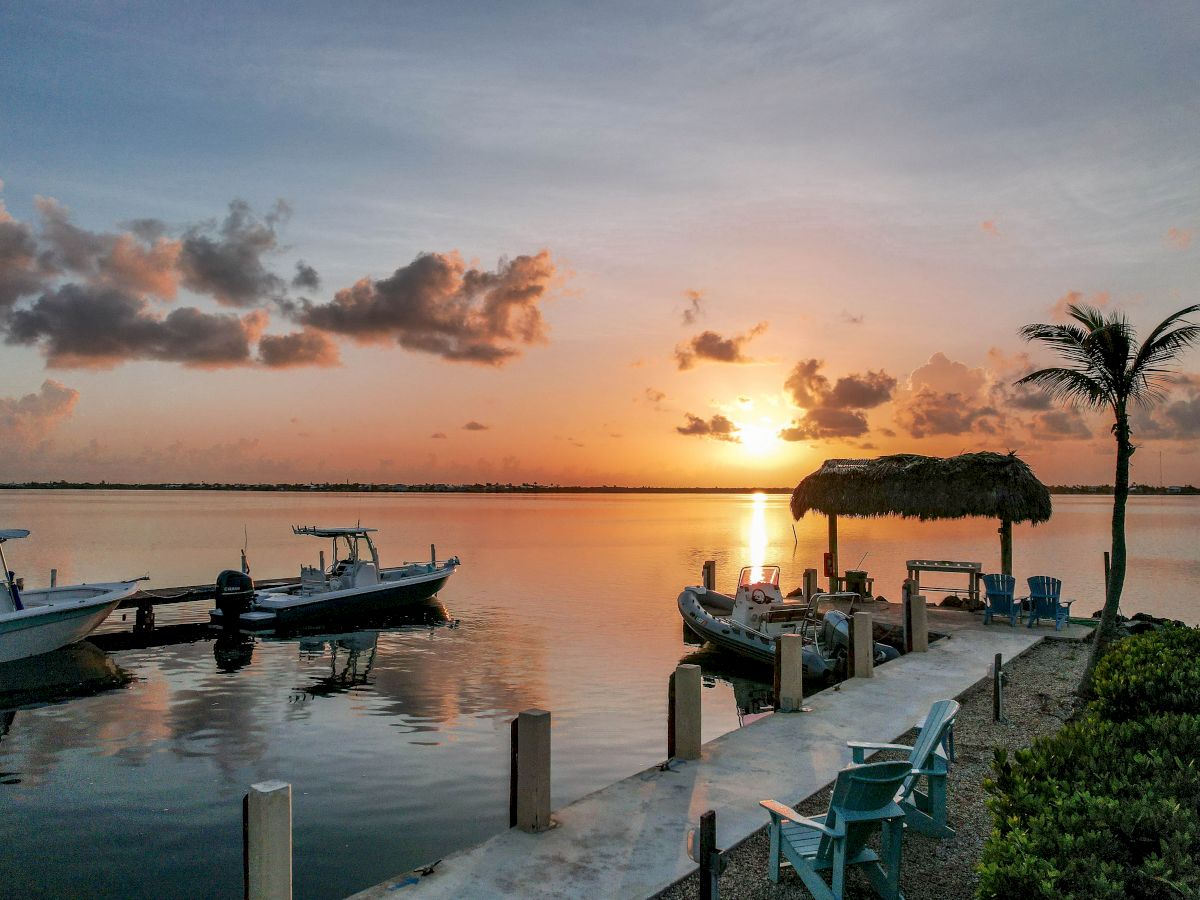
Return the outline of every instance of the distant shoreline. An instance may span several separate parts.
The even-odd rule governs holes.
[[[619,486],[612,485],[584,486],[496,483],[453,484],[291,483],[261,484],[235,483],[150,483],[146,484],[73,482],[47,482],[2,483],[0,490],[124,490],[147,491],[230,491],[308,493],[376,493],[597,494],[790,494],[794,488],[777,486],[707,487]],[[1200,495],[1200,488],[1192,485],[1163,487],[1144,485],[1131,486],[1132,495]],[[1052,494],[1112,495],[1112,485],[1052,485],[1047,487]]]

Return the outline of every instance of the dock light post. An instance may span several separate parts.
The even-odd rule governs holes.
[[[718,877],[725,869],[728,863],[722,851],[716,847],[716,834],[715,811],[709,810],[701,815],[699,831],[689,830],[687,838],[687,848],[689,857],[699,865],[699,900],[719,900]]]
[[[511,723],[510,827],[517,827],[529,833],[543,832],[552,826],[550,811],[551,713],[540,709],[530,709],[520,713]]]
[[[292,828],[291,785],[281,781],[267,781],[252,785],[243,800],[244,865],[245,900],[292,900]]]
[[[701,670],[698,665],[686,664],[678,666],[669,678],[668,697],[668,759],[695,760],[701,758]]]

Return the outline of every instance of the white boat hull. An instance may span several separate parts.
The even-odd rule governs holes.
[[[136,592],[136,583],[126,583],[68,586],[22,594],[26,609],[0,613],[0,663],[26,658],[49,652],[83,639],[102,623],[121,601]]]

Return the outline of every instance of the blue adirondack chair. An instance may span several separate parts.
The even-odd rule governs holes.
[[[1008,616],[1011,626],[1016,626],[1021,608],[1020,601],[1014,598],[1016,580],[1013,576],[1001,574],[987,574],[982,576],[985,589],[986,604],[983,619],[984,624],[989,624],[993,615]]]
[[[1030,594],[1028,598],[1030,605],[1027,624],[1030,628],[1042,618],[1051,619],[1055,624],[1055,631],[1060,630],[1062,626],[1069,619],[1071,601],[1061,600],[1061,591],[1062,583],[1060,579],[1047,576],[1033,576],[1028,579]]]
[[[907,762],[899,761],[847,767],[838,774],[827,814],[810,818],[802,816],[790,807],[772,800],[759,801],[771,814],[770,834],[769,879],[778,883],[782,855],[791,863],[807,889],[819,900],[843,900],[846,867],[858,866],[880,896],[893,900],[901,897],[899,885],[902,835],[904,812],[895,801],[897,791],[911,770]],[[865,845],[876,828],[882,828],[881,857]],[[827,884],[821,872],[830,872],[831,884]]]
[[[950,838],[956,833],[947,825],[947,777],[949,766],[948,756],[954,722],[960,705],[957,701],[947,699],[935,702],[926,717],[913,746],[865,742],[848,742],[854,762],[862,763],[868,751],[890,750],[908,752],[909,773],[904,780],[895,798],[905,813],[905,825],[915,831],[937,838]],[[926,791],[919,790],[922,776],[926,783]]]

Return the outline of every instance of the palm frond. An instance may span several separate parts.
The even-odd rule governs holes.
[[[1016,385],[1031,385],[1040,388],[1054,400],[1090,408],[1101,408],[1113,402],[1110,386],[1103,381],[1088,374],[1074,369],[1059,367],[1051,367],[1035,371],[1017,380]]]

